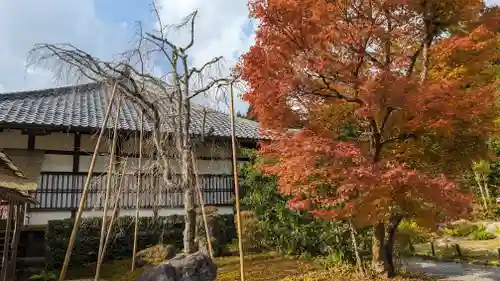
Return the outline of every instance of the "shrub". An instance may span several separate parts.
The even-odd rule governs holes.
[[[261,234],[260,229],[258,223],[259,223],[252,211],[241,211],[242,235],[242,241],[243,247],[245,252],[259,252],[263,247],[261,238]]]
[[[34,275],[29,278],[29,280],[36,281],[52,281],[57,280],[57,276],[58,277],[55,272],[51,272],[44,270],[38,274]]]
[[[397,234],[407,234],[413,243],[420,244],[429,242],[431,238],[431,234],[424,229],[419,226],[415,221],[405,220],[403,220],[399,226]]]
[[[182,241],[184,225],[184,216],[173,215],[166,217],[161,217],[154,219],[151,217],[142,217],[139,222],[138,245],[138,250],[144,249],[160,243],[171,244],[178,248],[182,248]],[[102,218],[98,217],[91,217],[82,219],[74,247],[70,263],[79,266],[95,262],[97,259],[97,253],[99,246]],[[46,245],[47,267],[50,269],[60,268],[64,260],[66,250],[74,221],[70,219],[49,221],[45,239]],[[134,236],[135,217],[121,217],[117,219],[110,238],[110,244],[107,249],[105,259],[108,260],[120,260],[132,257],[132,248]],[[221,234],[221,242],[217,245],[224,245],[233,240],[235,236],[234,225],[232,215],[220,215],[220,224],[223,234]],[[214,249],[216,253],[218,249]]]
[[[263,247],[270,248],[282,253],[300,255],[306,253],[313,255],[326,254],[337,252],[346,260],[354,261],[350,232],[347,224],[340,222],[317,220],[307,213],[290,210],[286,205],[288,197],[280,194],[277,188],[277,177],[264,175],[258,168],[260,159],[250,150],[251,161],[240,166],[240,175],[242,179],[243,191],[242,203],[244,208],[253,212],[257,221],[258,233]],[[359,229],[357,241],[362,255],[368,255],[370,244],[369,229]]]
[[[449,235],[457,237],[465,237],[469,235],[474,231],[478,229],[478,226],[470,223],[462,222],[464,223],[453,224],[455,225],[449,225],[445,227],[444,232]]]
[[[413,254],[415,250],[414,247],[415,244],[420,244],[427,243],[431,240],[432,235],[424,229],[417,225],[416,221],[407,220],[403,220],[400,224],[396,233],[395,256],[402,255],[406,255]]]
[[[481,226],[473,231],[470,236],[472,240],[488,240],[496,238],[497,237],[493,234],[487,231],[485,227],[483,226]]]

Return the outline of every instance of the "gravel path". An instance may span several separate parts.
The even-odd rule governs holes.
[[[432,276],[442,277],[443,278],[438,280],[448,281],[500,281],[500,267],[486,266],[468,264],[464,264],[452,262],[427,261],[416,258],[412,258],[407,260],[406,261],[406,266],[409,270],[422,272]]]

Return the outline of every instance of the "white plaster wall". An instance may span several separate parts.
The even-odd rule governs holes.
[[[41,169],[42,172],[72,172],[73,159],[73,155],[61,155],[49,154],[45,154]]]
[[[97,142],[98,134],[91,135],[87,134],[82,134],[81,136],[80,149],[82,151],[92,154],[95,148],[95,146]],[[105,153],[109,153],[109,147],[112,141],[110,136],[105,134],[102,139],[100,147],[99,152]]]
[[[35,149],[44,150],[72,151],[74,147],[74,135],[67,133],[50,133],[52,134],[41,136],[35,136]]]
[[[28,136],[26,135],[22,135],[21,131],[19,130],[5,130],[1,132],[0,133],[0,148],[21,149],[27,149],[28,147]]]
[[[122,159],[122,161],[126,161],[126,171],[129,172],[136,172],[139,167],[139,158],[131,157],[127,157],[126,159]],[[141,164],[142,170],[146,170],[150,168],[153,163],[151,159],[147,158],[143,158]]]
[[[32,212],[28,213],[25,221],[27,225],[46,225],[49,220],[54,220],[67,219],[71,217],[71,211],[44,211],[42,212]],[[165,208],[158,211],[159,216],[178,215],[183,215],[185,211],[181,208],[171,208],[169,209]],[[103,211],[83,211],[82,217],[86,218],[91,217],[100,217],[103,215]],[[226,207],[218,207],[218,212],[221,214],[233,214],[233,207],[228,206]],[[153,209],[140,209],[140,217],[153,217]],[[120,210],[120,216],[135,216],[135,210],[133,209]],[[110,210],[109,215],[112,214]]]
[[[28,225],[45,225],[47,224],[49,220],[59,220],[66,219],[71,217],[71,212],[69,211],[46,211],[42,212],[30,212],[26,215],[25,220],[25,224]]]
[[[109,157],[107,156],[97,156],[94,166],[94,172],[98,173],[107,172],[107,171],[109,164]],[[80,156],[79,165],[79,172],[87,172],[90,167],[92,156]]]
[[[197,143],[196,148],[197,148],[196,152],[195,152],[198,157],[221,157],[223,158],[230,157],[232,154],[231,146],[226,142],[218,141],[207,141],[209,142],[201,143]]]
[[[197,170],[199,174],[212,174],[217,175],[221,174],[228,175],[232,174],[232,161],[230,160],[197,160]]]

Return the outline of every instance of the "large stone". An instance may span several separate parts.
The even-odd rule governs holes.
[[[174,257],[176,253],[176,248],[172,245],[160,244],[153,246],[137,252],[136,257],[136,266],[141,267],[147,264],[156,265],[164,262],[165,261]]]
[[[497,229],[500,229],[500,223],[494,222],[488,222],[490,223],[485,223],[485,227],[486,231],[492,234],[498,235]]]
[[[137,278],[137,281],[214,281],[216,278],[217,268],[213,261],[206,255],[200,252],[197,252],[190,255],[182,254],[158,266],[147,269],[146,271]]]

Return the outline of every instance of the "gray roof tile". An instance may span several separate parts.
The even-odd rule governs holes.
[[[101,127],[110,98],[110,93],[103,84],[92,83],[81,85],[22,92],[0,94],[0,125],[7,126],[25,126],[32,125],[46,127],[52,126],[93,130]],[[205,132],[212,128],[212,136],[231,137],[230,120],[230,115],[207,109],[205,117]],[[133,131],[139,130],[140,108],[129,100],[123,100],[121,107],[119,129]],[[237,137],[247,139],[260,139],[259,126],[257,122],[237,117],[235,128]],[[196,105],[192,105],[192,124],[190,129],[193,134],[200,134],[203,121],[204,109]],[[151,130],[153,126],[145,121],[144,130]],[[107,128],[112,128],[114,124],[111,118]],[[166,132],[170,128],[163,128]]]

